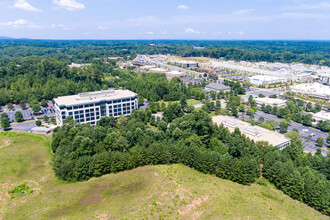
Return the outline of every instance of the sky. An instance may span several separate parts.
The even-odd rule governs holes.
[[[330,0],[202,0],[0,0],[0,36],[19,38],[48,39],[183,39],[228,40],[271,40],[275,39],[286,40],[330,40]]]

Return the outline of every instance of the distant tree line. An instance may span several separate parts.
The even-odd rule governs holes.
[[[241,60],[256,62],[261,61],[291,63],[292,62],[299,62],[309,64],[317,64],[330,66],[330,43],[327,41],[225,41],[171,40],[134,40],[130,41],[116,40],[83,40],[79,41],[43,40],[1,40],[0,49],[0,53],[1,61],[7,63],[11,61],[16,62],[20,57],[39,56],[45,56],[54,58],[57,60],[66,60],[72,62],[82,63],[87,62],[91,63],[96,58],[103,58],[111,56],[119,56],[128,59],[134,58],[138,54],[173,54],[186,57],[199,56],[216,58],[217,59],[222,58],[228,60],[243,61]],[[204,47],[203,49],[197,49],[193,46]]]

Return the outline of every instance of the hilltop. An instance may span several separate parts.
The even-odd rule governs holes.
[[[49,149],[50,136],[46,136],[8,132],[0,132],[0,219],[48,219],[52,218],[101,219],[116,218],[141,219],[157,219],[161,218],[172,219],[194,219],[217,218],[231,219],[235,218],[282,219],[294,218],[299,219],[327,219],[327,217],[304,204],[292,199],[281,192],[268,183],[264,185],[256,184],[245,186],[227,180],[223,180],[212,175],[206,175],[180,164],[174,165],[144,166],[130,171],[107,175],[97,178],[93,178],[88,181],[75,183],[64,183],[56,180],[50,164],[51,158],[51,153]],[[34,191],[30,194],[11,199],[8,191],[21,183],[25,183]]]

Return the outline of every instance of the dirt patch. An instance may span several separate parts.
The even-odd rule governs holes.
[[[10,139],[5,139],[1,141],[4,143],[0,144],[0,149],[10,145],[11,141]]]
[[[102,213],[104,214],[98,214],[97,217],[98,220],[105,220],[109,219],[109,218],[108,214]]]
[[[106,189],[108,187],[104,184],[99,184],[93,187],[89,190],[88,191],[85,196],[80,199],[79,203],[84,206],[88,206],[89,205],[101,203],[102,199],[101,198],[101,191]]]
[[[210,199],[209,195],[205,195],[200,198],[198,198],[194,200],[189,204],[187,204],[185,208],[182,210],[178,210],[179,214],[182,216],[189,214],[195,210]],[[196,216],[197,217],[201,215],[203,213],[198,212]]]

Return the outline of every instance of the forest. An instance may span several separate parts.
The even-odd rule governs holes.
[[[197,56],[216,58],[222,58],[226,60],[245,61],[261,61],[291,63],[292,62],[299,62],[309,64],[316,64],[330,66],[330,41],[223,41],[217,41],[197,40],[193,41],[181,40],[132,40],[128,41],[118,40],[100,40],[96,41],[90,40],[63,41],[59,40],[0,40],[0,63],[7,64],[12,61],[19,64],[21,57],[38,56],[48,57],[68,62],[85,63],[91,63],[94,58],[103,58],[111,56],[118,56],[131,59],[138,54],[172,54],[186,57]],[[194,47],[200,47],[200,50]]]
[[[242,184],[248,185],[254,182],[262,176],[267,179],[286,194],[324,213],[329,215],[330,195],[330,164],[329,157],[323,157],[319,150],[314,156],[304,153],[301,139],[297,133],[293,131],[288,133],[293,143],[281,152],[279,148],[271,146],[266,142],[253,142],[237,129],[231,134],[227,128],[213,124],[210,115],[202,110],[196,110],[191,113],[178,115],[170,124],[167,119],[154,121],[150,109],[144,110],[133,111],[130,117],[121,116],[118,120],[112,117],[103,117],[96,126],[76,124],[71,118],[67,118],[63,127],[57,128],[54,132],[51,148],[54,154],[52,165],[57,178],[70,182],[87,180],[92,177],[96,177],[110,173],[115,173],[145,165],[168,164],[181,163],[204,173],[213,174],[220,178],[227,179]]]

